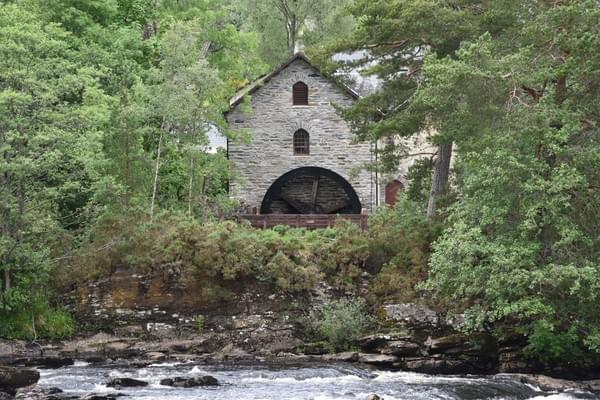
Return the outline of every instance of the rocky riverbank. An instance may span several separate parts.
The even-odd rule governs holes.
[[[331,354],[327,343],[315,341],[306,335],[302,320],[312,306],[336,294],[334,288],[324,285],[315,292],[294,295],[274,292],[267,286],[236,286],[232,283],[226,288],[229,295],[219,297],[200,282],[193,282],[183,287],[166,275],[139,275],[118,271],[109,278],[76,289],[69,301],[84,334],[72,340],[47,342],[0,341],[0,365],[22,368],[56,368],[72,364],[77,360],[96,365],[121,365],[142,367],[159,362],[229,363],[269,363],[282,365],[288,363],[323,363],[344,362],[381,369],[434,374],[478,375],[527,373],[517,379],[534,379],[531,374],[543,374],[571,381],[552,381],[552,385],[568,387],[573,379],[587,382],[575,384],[588,389],[596,388],[594,379],[600,378],[600,361],[596,359],[581,359],[577,365],[542,365],[528,358],[525,337],[515,334],[499,338],[485,333],[466,335],[459,333],[460,318],[449,320],[441,313],[425,305],[413,303],[385,304],[376,310],[379,320],[376,331],[355,341],[350,352]],[[366,296],[368,276],[364,284],[358,286],[354,296]]]

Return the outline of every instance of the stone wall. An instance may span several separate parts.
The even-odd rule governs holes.
[[[333,105],[345,107],[350,106],[354,100],[345,90],[323,76],[303,59],[298,58],[276,75],[253,94],[251,100],[251,112],[245,113],[242,105],[235,106],[227,116],[230,127],[234,130],[248,130],[252,138],[251,143],[230,142],[228,146],[229,158],[234,164],[238,175],[237,179],[231,182],[230,190],[232,197],[239,199],[246,207],[259,209],[264,196],[273,182],[286,172],[301,167],[314,166],[328,169],[340,175],[350,183],[358,195],[363,208],[373,210],[375,203],[375,184],[371,173],[363,167],[372,160],[371,145],[367,143],[352,144],[352,135],[347,124],[338,114]],[[292,139],[297,129],[305,129],[310,135],[310,156],[294,155]],[[292,106],[292,85],[300,80],[309,86],[309,106]]]

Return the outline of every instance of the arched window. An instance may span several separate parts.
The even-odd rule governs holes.
[[[308,105],[308,87],[305,83],[301,82],[297,82],[297,83],[293,85],[293,105]]]
[[[305,130],[301,129],[294,133],[293,139],[293,143],[294,155],[309,155],[309,134]]]

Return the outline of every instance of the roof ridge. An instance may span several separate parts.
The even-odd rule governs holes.
[[[252,82],[249,83],[241,89],[230,99],[229,104],[230,109],[231,109],[238,105],[242,101],[245,96],[253,93],[261,87],[261,86],[280,73],[293,62],[298,59],[301,59],[317,70],[319,74],[339,85],[352,97],[356,99],[360,97],[356,91],[339,81],[321,72],[320,68],[314,65],[310,60],[303,52],[299,51],[290,56],[289,58],[269,73],[263,75]]]

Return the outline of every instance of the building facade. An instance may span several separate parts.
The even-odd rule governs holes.
[[[241,202],[245,209],[252,212],[269,213],[319,213],[323,214],[356,213],[375,209],[377,192],[375,175],[365,167],[373,161],[372,143],[354,143],[349,126],[340,116],[335,107],[349,107],[357,97],[356,93],[326,77],[301,54],[296,54],[279,68],[246,88],[233,99],[227,117],[230,128],[250,137],[249,141],[228,141],[228,157],[233,162],[237,177],[230,183],[230,195]]]

